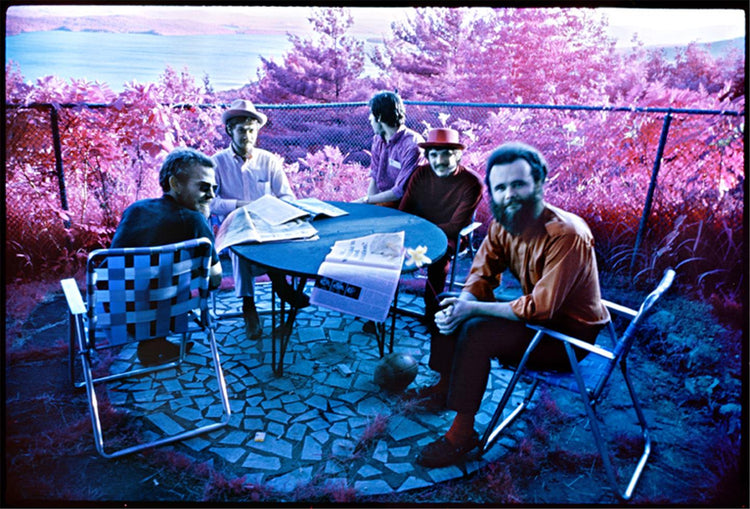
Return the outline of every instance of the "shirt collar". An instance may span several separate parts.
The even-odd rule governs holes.
[[[399,128],[396,132],[391,139],[386,142],[389,145],[393,145],[399,142],[403,136],[404,136],[406,131],[406,127],[403,125],[399,127]]]

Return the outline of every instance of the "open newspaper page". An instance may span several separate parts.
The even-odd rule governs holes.
[[[307,212],[291,204],[272,195],[264,195],[246,206],[252,214],[254,214],[262,219],[267,223],[273,226],[277,226],[287,222],[307,216]]]
[[[404,231],[395,233],[375,234],[369,236],[336,242],[326,260],[321,264],[318,273],[321,277],[316,283],[311,295],[311,303],[356,316],[380,322],[386,320],[399,280],[404,257]]]
[[[313,238],[317,234],[317,230],[309,223],[300,219],[294,220],[278,225],[271,225],[249,210],[248,205],[234,210],[226,217],[215,237],[217,254],[234,245],[245,243],[260,243],[276,241]]]
[[[330,252],[326,257],[325,261],[356,265],[367,267],[373,266],[396,269],[400,272],[404,255],[404,232],[383,233],[374,234],[363,237],[339,241],[335,243]]]
[[[313,197],[309,197],[296,200],[291,202],[294,206],[304,210],[305,211],[315,218],[320,216],[333,217],[343,216],[349,213],[340,208]]]

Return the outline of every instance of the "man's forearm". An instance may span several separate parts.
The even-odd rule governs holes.
[[[483,316],[503,318],[508,320],[519,321],[519,317],[513,312],[509,302],[503,302],[493,301],[491,302],[479,301],[474,295],[467,291],[463,291],[460,295],[460,299],[466,302],[469,307],[471,316]]]
[[[386,202],[399,201],[400,199],[392,190],[388,190],[369,196],[368,203],[381,203]]]

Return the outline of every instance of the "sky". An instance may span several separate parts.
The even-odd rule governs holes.
[[[597,8],[609,18],[610,35],[618,40],[618,46],[628,46],[634,32],[640,39],[646,46],[684,45],[690,42],[707,42],[745,37],[745,14],[743,10],[707,9]],[[310,28],[306,18],[309,12],[307,7],[292,8],[288,7],[250,7],[142,6],[66,5],[38,6],[16,6],[11,9],[18,14],[45,16],[85,16],[123,14],[151,15],[158,20],[166,11],[174,15],[194,16],[198,10],[201,21],[215,19],[216,23],[231,23],[232,16],[247,15],[249,10],[266,27],[276,22],[282,32],[297,29],[304,32]],[[357,7],[352,9],[354,20],[351,35],[382,35],[388,32],[391,21],[404,19],[410,8],[369,8]],[[290,12],[299,12],[299,16],[289,16]]]

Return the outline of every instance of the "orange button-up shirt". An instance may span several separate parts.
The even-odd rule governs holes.
[[[600,325],[609,321],[609,314],[601,299],[593,235],[584,221],[576,215],[546,204],[541,217],[542,227],[517,236],[512,235],[497,222],[492,221],[487,235],[476,254],[464,288],[479,300],[494,301],[493,291],[500,283],[502,274],[507,268],[518,279],[524,296],[510,302],[512,311],[522,320],[535,323],[550,321],[567,321],[571,319],[586,325]]]

